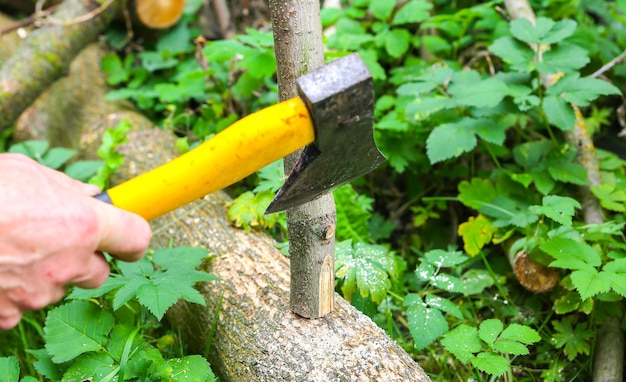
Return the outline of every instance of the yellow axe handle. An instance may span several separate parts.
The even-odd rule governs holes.
[[[237,182],[261,168],[301,148],[314,141],[314,128],[306,106],[300,98],[294,98],[269,107],[243,118],[194,149],[163,165],[105,191],[113,205],[141,216],[150,220],[199,198]]]

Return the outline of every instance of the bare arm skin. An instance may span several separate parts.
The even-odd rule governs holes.
[[[103,284],[109,274],[109,267],[101,252],[106,252],[124,261],[136,261],[142,257],[149,245],[151,233],[150,226],[143,218],[101,202],[91,197],[99,191],[97,187],[74,180],[61,173],[45,167],[24,156],[16,154],[0,154],[0,330],[10,329],[17,324],[25,311],[40,309],[61,299],[64,295],[66,286],[70,284],[86,288],[94,288]]]

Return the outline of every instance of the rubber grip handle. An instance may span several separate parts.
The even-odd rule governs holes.
[[[139,215],[150,220],[206,195],[235,183],[265,166],[313,142],[315,138],[313,124],[305,104],[299,97],[269,107],[243,118],[194,149],[163,165],[109,189],[96,197],[101,200]]]

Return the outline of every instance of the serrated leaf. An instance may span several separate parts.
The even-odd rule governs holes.
[[[73,178],[81,181],[86,182],[97,173],[100,168],[104,166],[104,161],[95,160],[89,161],[82,160],[69,164],[65,169],[65,174]]]
[[[598,186],[594,186],[590,187],[592,192],[600,201],[602,207],[613,211],[620,212],[625,212],[626,210],[625,201],[626,203],[626,191],[620,189],[616,189],[614,185],[605,183]]]
[[[617,273],[610,271],[603,271],[603,273],[610,283],[612,290],[616,293],[623,297],[626,297],[626,273]]]
[[[481,351],[481,341],[476,328],[463,324],[461,324],[452,330],[446,333],[440,341],[443,347],[463,363],[469,363],[474,356],[474,353]]]
[[[445,267],[452,267],[463,263],[468,260],[468,257],[464,255],[462,251],[447,251],[439,249],[434,249],[436,250],[431,250],[424,254],[424,258],[430,263],[438,268]]]
[[[554,311],[558,314],[564,314],[572,312],[576,310],[580,305],[582,301],[578,292],[573,291],[569,291],[554,301]]]
[[[580,293],[582,301],[601,293],[605,293],[609,291],[611,287],[611,281],[605,272],[598,272],[594,269],[587,269],[583,270],[577,270],[571,273],[570,277],[576,289]]]
[[[373,302],[381,303],[386,296],[387,292],[391,287],[390,277],[397,277],[397,264],[394,258],[395,255],[382,246],[372,245],[359,242],[353,246],[350,240],[337,243],[336,252],[336,259],[335,264],[336,276],[343,279],[342,291],[346,299],[350,300],[354,292],[358,289],[362,297],[369,297]]]
[[[449,123],[437,126],[431,132],[427,140],[427,155],[432,165],[433,164],[452,158],[456,158],[464,153],[473,150],[477,143],[477,140],[473,129],[474,125],[474,120],[467,118],[455,123]]]
[[[45,348],[52,355],[52,359],[56,364],[71,360],[84,353],[101,349],[105,345],[108,335],[114,324],[113,315],[90,302],[80,301],[72,301],[49,312],[46,318],[44,330]]]
[[[465,251],[472,257],[480,253],[482,248],[491,241],[493,235],[496,231],[496,228],[492,226],[491,222],[481,214],[476,217],[469,217],[468,221],[459,225],[458,232],[463,239]]]
[[[548,171],[551,177],[556,180],[561,182],[570,183],[578,185],[587,185],[588,181],[587,172],[584,166],[564,160],[561,160],[556,163],[548,165]]]
[[[90,380],[98,381],[111,380],[118,375],[119,367],[113,359],[105,352],[91,352],[80,356],[75,360],[64,374],[61,382],[70,382]]]
[[[398,25],[414,23],[419,23],[429,18],[432,7],[432,3],[430,1],[422,0],[411,0],[403,5],[395,14],[392,21],[392,25]],[[384,2],[389,0],[380,0]],[[390,1],[389,1],[389,3],[395,3]]]
[[[497,106],[510,92],[508,87],[504,81],[496,78],[486,78],[470,85],[466,84],[451,86],[449,87],[448,91],[453,97],[454,101],[461,105],[490,108]]]
[[[136,292],[136,296],[139,302],[144,306],[160,321],[165,313],[180,297],[180,293],[167,287],[171,286],[171,283],[166,284],[166,288],[159,288],[160,285],[153,283],[144,283]]]
[[[525,355],[529,354],[529,350],[526,346],[519,342],[510,340],[502,340],[500,339],[492,345],[492,349],[506,354],[519,355]]]
[[[580,203],[573,198],[554,195],[549,195],[543,197],[541,206],[531,206],[530,209],[533,213],[545,215],[556,222],[568,227],[572,227],[572,219],[575,213],[575,209],[580,209],[581,207]]]
[[[20,375],[20,369],[19,362],[17,358],[13,356],[9,357],[0,357],[0,370],[2,371],[0,374],[0,382],[18,382]]]
[[[413,339],[415,348],[419,350],[423,349],[432,343],[449,330],[448,325],[446,320],[438,309],[426,306],[418,295],[414,294],[410,294],[405,297],[404,306],[407,307],[407,316],[409,324],[409,328]]]
[[[535,54],[531,48],[527,45],[507,36],[499,38],[492,43],[489,47],[489,51],[498,56],[505,62],[509,64],[513,70],[525,73],[530,73],[534,68],[534,58]]]
[[[458,199],[466,206],[477,210],[484,206],[487,203],[489,203],[496,198],[498,194],[493,184],[489,179],[479,178],[472,178],[470,182],[466,181],[460,182],[458,188],[459,192]]]
[[[479,337],[490,346],[494,343],[498,336],[502,331],[504,326],[502,322],[498,319],[487,319],[480,324],[478,331]]]
[[[584,242],[564,237],[555,237],[540,246],[542,250],[554,258],[560,261],[558,267],[573,269],[592,269],[601,265],[601,258],[597,250]]]
[[[549,96],[558,96],[564,100],[579,106],[587,106],[595,99],[602,95],[617,95],[621,94],[620,90],[615,86],[601,79],[590,77],[580,77],[579,72],[574,72],[563,77],[547,90],[546,94]]]
[[[336,236],[337,240],[350,240],[366,242],[370,241],[370,237],[368,227],[368,223],[372,217],[373,199],[365,195],[361,195],[349,184],[339,188],[333,192],[337,211]]]
[[[516,341],[527,345],[535,343],[541,340],[541,338],[537,332],[533,329],[527,326],[522,325],[514,323],[509,325],[506,329],[504,329],[500,336],[500,339],[507,340]]]
[[[471,363],[478,369],[492,375],[497,377],[502,375],[508,370],[509,366],[509,361],[501,355],[489,352],[481,352],[471,359]]]
[[[193,382],[197,381],[210,382],[217,381],[217,378],[212,371],[208,361],[203,357],[199,355],[190,355],[177,359],[170,359],[166,361],[166,364],[172,368],[172,375],[176,381],[191,381]]]
[[[33,365],[38,373],[49,380],[60,380],[62,377],[62,371],[59,365],[55,364],[52,360],[52,356],[44,349],[29,350],[26,350],[27,353],[35,357],[36,360]]]
[[[565,353],[570,361],[577,357],[580,354],[589,355],[591,346],[590,341],[594,335],[594,331],[587,328],[585,323],[580,323],[573,327],[569,319],[564,319],[561,321],[554,321],[552,322],[555,332],[552,337],[552,344],[558,348],[564,348]]]
[[[430,307],[435,308],[445,313],[453,315],[458,318],[462,318],[462,312],[456,304],[450,300],[436,295],[430,294],[426,296],[425,301],[426,305]]]
[[[543,17],[538,17],[534,26],[528,19],[522,18],[514,20],[510,23],[511,34],[516,38],[522,41],[533,44],[554,44],[570,36],[576,28],[576,22],[572,20],[563,20],[556,22],[550,19]]]
[[[463,287],[462,293],[467,296],[468,295],[476,295],[482,293],[483,290],[493,285],[494,281],[490,274],[486,270],[476,269],[470,269],[461,275],[461,280]]]
[[[588,56],[588,52],[584,49],[576,45],[572,44],[563,43],[543,53],[542,57],[542,61],[536,64],[539,72],[553,74],[561,72],[566,73],[574,71],[583,67],[591,61]]]
[[[542,108],[549,122],[561,130],[566,131],[573,130],[576,119],[573,108],[562,98],[553,96],[546,96],[543,101]]]

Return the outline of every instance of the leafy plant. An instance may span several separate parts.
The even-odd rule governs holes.
[[[99,168],[97,173],[89,180],[89,182],[103,189],[107,188],[110,176],[115,173],[124,162],[124,157],[116,150],[118,146],[128,141],[126,134],[130,131],[131,127],[130,122],[125,120],[118,123],[117,127],[106,129],[102,138],[102,142],[98,150],[98,155],[104,160],[104,165]]]
[[[92,290],[76,289],[68,296],[71,301],[48,311],[43,332],[45,348],[28,352],[37,359],[34,365],[40,375],[51,380],[71,381],[92,378],[96,380],[170,380],[175,381],[189,378],[200,381],[216,381],[207,361],[200,356],[194,355],[166,359],[158,348],[153,345],[146,328],[138,320],[136,310],[142,306],[150,311],[159,321],[167,309],[180,298],[204,305],[204,300],[193,285],[200,281],[216,280],[215,276],[195,269],[207,256],[207,251],[197,248],[176,247],[157,250],[152,257],[152,261],[145,258],[136,263],[116,262],[122,274],[114,274],[99,288]],[[3,360],[15,367],[16,362],[9,358]]]

